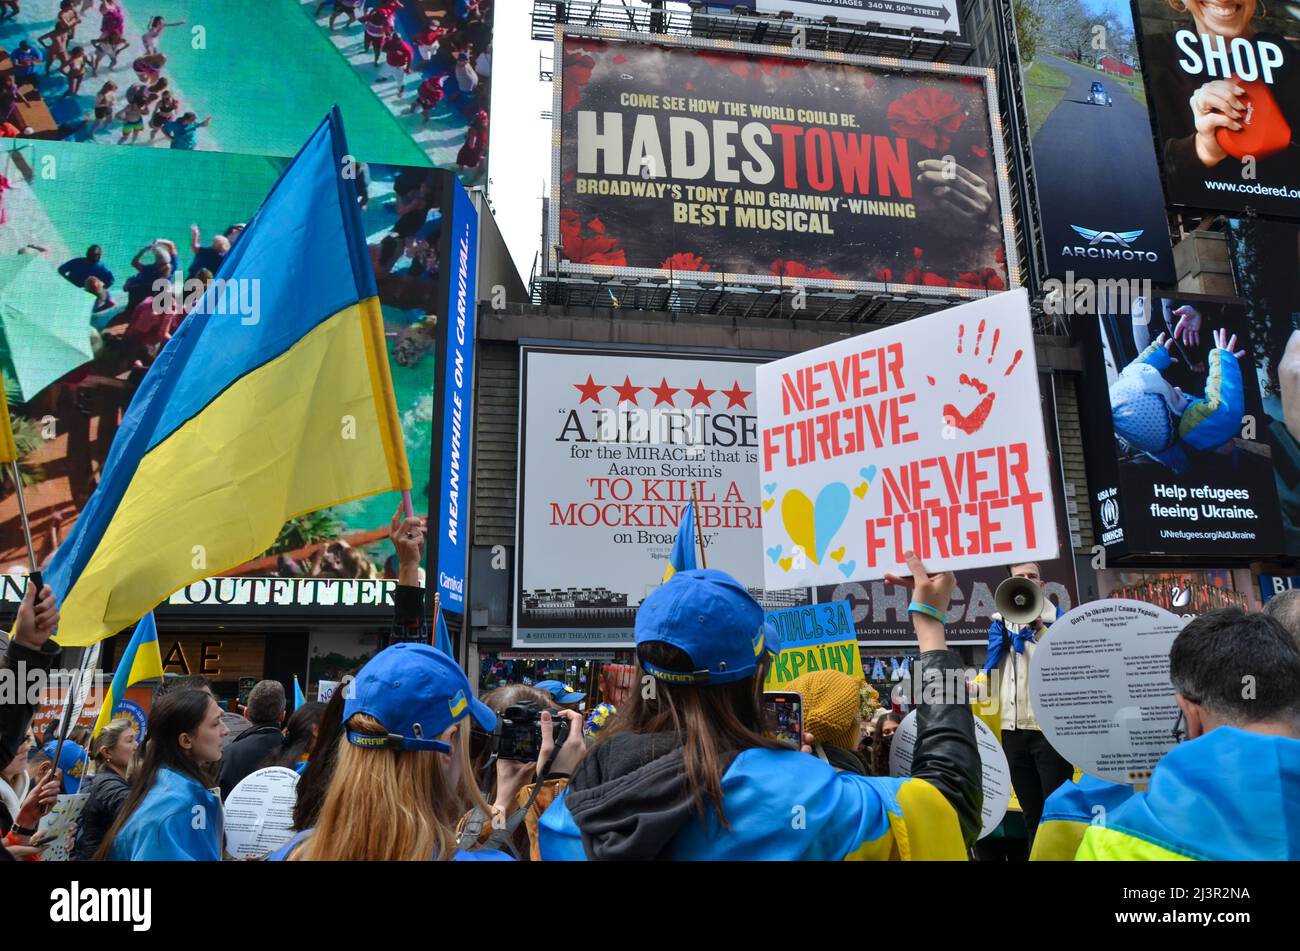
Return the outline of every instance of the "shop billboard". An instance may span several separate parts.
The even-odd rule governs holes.
[[[1167,194],[1170,204],[1236,213],[1251,208],[1262,214],[1300,219],[1300,146],[1296,145],[1300,121],[1300,20],[1281,3],[1270,13],[1263,2],[1210,5],[1193,1],[1177,10],[1164,0],[1135,0],[1149,98],[1156,126]]]
[[[763,593],[762,517],[756,443],[755,363],[752,359],[674,354],[635,350],[551,349],[524,347],[521,353],[515,624],[515,647],[631,647],[636,606],[662,582],[683,509],[695,498],[706,566],[728,571],[771,609],[807,603],[808,591]]]
[[[1273,452],[1266,438],[1256,356],[1245,308],[1230,300],[1183,295],[1152,299],[1136,298],[1131,313],[1105,313],[1098,322],[1075,321],[1075,329],[1086,369],[1080,379],[1081,403],[1095,411],[1081,413],[1095,530],[1098,541],[1113,556],[1184,556],[1244,559],[1280,553],[1282,544],[1273,474]]]
[[[602,31],[598,36],[571,29],[557,31],[554,147],[547,256],[552,269],[577,274],[648,278],[686,277],[763,286],[809,283],[837,290],[910,293],[974,298],[1020,284],[993,70],[736,44]]]

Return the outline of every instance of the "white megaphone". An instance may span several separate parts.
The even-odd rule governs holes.
[[[1004,620],[1016,624],[1029,624],[1040,616],[1046,603],[1042,590],[1038,584],[1028,579],[1013,576],[1002,582],[995,591],[995,605]]]

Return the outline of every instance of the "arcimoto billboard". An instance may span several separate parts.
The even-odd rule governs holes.
[[[1226,211],[1242,211],[1250,207],[1263,214],[1300,218],[1300,146],[1296,145],[1300,117],[1300,21],[1288,6],[1279,3],[1270,16],[1264,3],[1253,0],[1231,3],[1185,0],[1175,8],[1164,0],[1135,0],[1152,111],[1155,118],[1168,198],[1172,204]]]
[[[999,118],[989,110],[994,97],[992,70],[819,54],[734,43],[724,51],[701,40],[604,33],[598,38],[563,30],[557,38],[556,129],[548,258],[561,271],[623,277],[670,277],[696,271],[701,279],[775,286],[801,280],[832,288],[977,297],[1019,284],[1019,267],[1008,241],[1011,224]]]
[[[1101,7],[1091,0],[1015,0],[1022,9],[1017,25],[1034,172],[1048,275],[1059,278],[1129,278],[1171,284],[1176,280],[1164,204],[1131,15],[1125,0],[1110,0]]]

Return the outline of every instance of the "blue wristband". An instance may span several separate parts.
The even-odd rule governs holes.
[[[919,613],[932,618],[942,623],[946,622],[944,613],[929,605],[916,601],[912,601],[909,605],[908,609],[909,613]]]

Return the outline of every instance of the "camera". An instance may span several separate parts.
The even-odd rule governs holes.
[[[505,760],[527,762],[537,760],[541,747],[542,737],[541,706],[530,701],[508,706],[499,716],[499,729],[498,758]],[[557,748],[563,744],[568,735],[570,725],[568,720],[560,716],[558,710],[551,708],[553,741]]]

